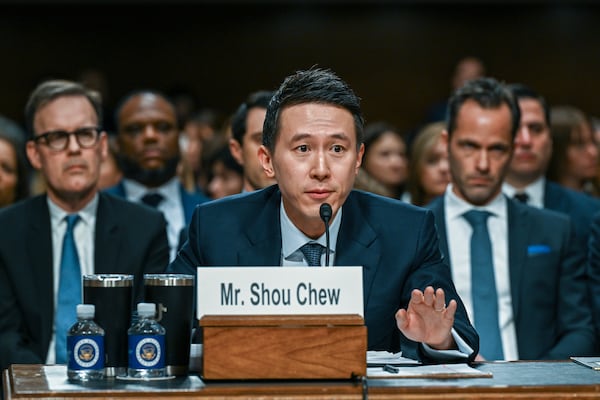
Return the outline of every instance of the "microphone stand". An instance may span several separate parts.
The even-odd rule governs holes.
[[[327,203],[323,203],[320,207],[320,216],[323,221],[325,225],[326,241],[326,249],[325,266],[329,266],[330,248],[330,241],[329,222],[331,218],[332,214],[332,210],[331,206]]]

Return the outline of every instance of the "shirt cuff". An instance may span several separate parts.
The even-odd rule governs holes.
[[[457,345],[458,350],[437,350],[432,348],[423,342],[422,345],[424,351],[430,358],[441,361],[454,361],[462,359],[467,360],[469,355],[473,353],[473,350],[458,334],[453,327],[451,333],[452,336]]]

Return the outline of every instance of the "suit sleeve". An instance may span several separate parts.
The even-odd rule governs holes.
[[[439,239],[432,212],[428,209],[421,226],[415,229],[418,239],[414,265],[407,278],[403,291],[402,307],[407,308],[411,293],[414,288],[423,290],[428,286],[444,289],[446,304],[452,299],[456,300],[458,305],[453,328],[456,332],[474,351],[468,356],[468,361],[473,361],[479,350],[479,337],[469,320],[463,304],[456,290],[450,274],[450,270],[440,250]],[[437,362],[438,360],[432,359],[424,352],[422,346],[405,338],[401,334],[401,348],[405,356],[421,360],[425,362]],[[456,361],[466,361],[462,358]]]
[[[164,273],[169,261],[169,245],[166,230],[166,222],[161,213],[149,236],[149,241],[147,247],[147,251],[143,265],[144,265],[144,273]]]
[[[25,324],[21,310],[15,299],[17,298],[13,290],[10,277],[9,276],[4,262],[0,257],[0,369],[3,370],[13,363],[34,364],[39,364],[44,363],[39,354],[34,351],[31,346],[27,346],[29,336],[24,327]]]
[[[588,250],[588,266],[589,286],[589,290],[593,311],[593,317],[596,329],[596,332],[600,333],[600,212],[594,216],[591,227]]]
[[[558,339],[557,343],[541,358],[548,359],[566,359],[570,356],[581,356],[590,355],[594,350],[595,337],[588,299],[585,252],[577,242],[569,221],[565,236],[565,241],[561,258],[557,315],[557,330],[556,335]]]
[[[172,273],[187,274],[196,275],[196,267],[203,264],[200,255],[200,246],[198,238],[198,231],[200,227],[200,214],[199,209],[197,206],[193,214],[187,233],[187,240],[184,242],[175,259],[167,268],[167,272]]]

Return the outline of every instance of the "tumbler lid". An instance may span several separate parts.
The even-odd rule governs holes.
[[[146,286],[194,286],[194,275],[178,274],[144,274],[144,281]]]
[[[89,275],[83,275],[83,285],[86,287],[129,287],[133,286],[134,275],[118,274],[91,274]]]

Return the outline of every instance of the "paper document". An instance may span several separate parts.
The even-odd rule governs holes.
[[[420,365],[421,363],[416,360],[404,357],[403,357],[401,352],[395,353],[384,351],[367,351],[367,366],[380,367],[384,365]]]
[[[367,378],[435,378],[439,379],[470,378],[491,378],[493,374],[487,371],[481,371],[471,367],[463,362],[458,364],[417,365],[408,365],[395,367],[387,365],[383,367],[367,367]]]
[[[600,357],[570,357],[572,361],[581,365],[585,366],[594,370],[600,370]]]

